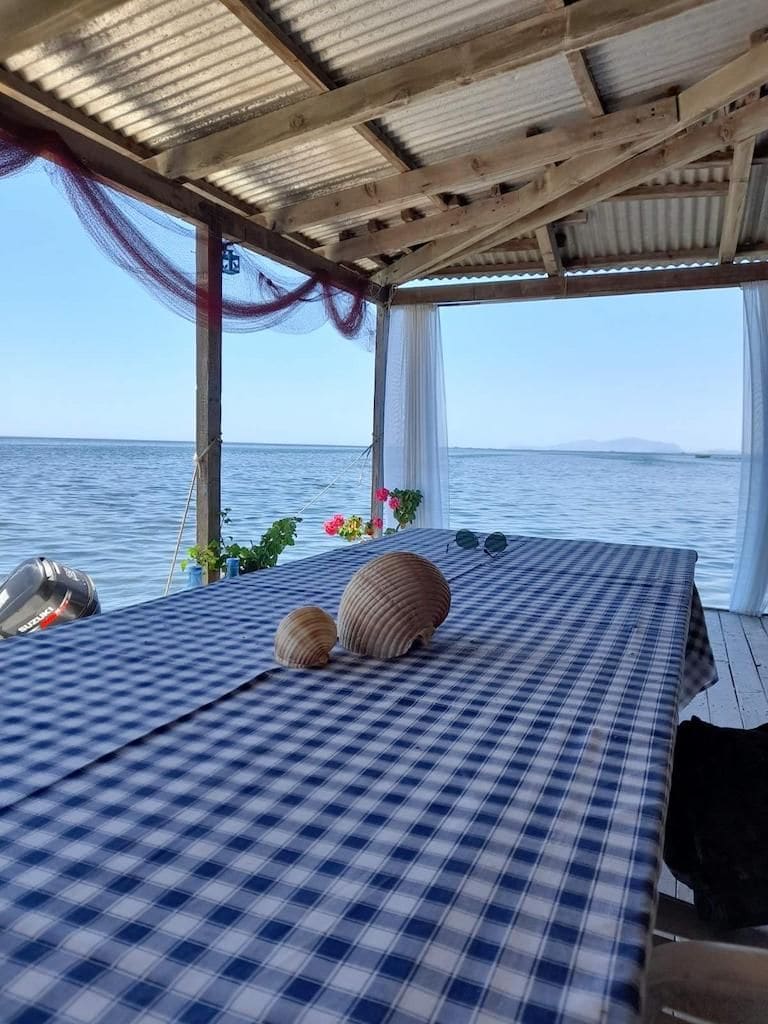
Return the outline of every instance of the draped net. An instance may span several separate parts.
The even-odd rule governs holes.
[[[195,227],[161,212],[104,184],[55,133],[32,131],[23,125],[0,124],[0,178],[19,173],[41,159],[49,176],[69,202],[86,231],[106,256],[131,275],[166,306],[188,320],[195,321],[198,306],[207,311],[209,300],[207,292],[196,287]],[[364,281],[356,292],[340,287],[329,274],[318,272],[308,277],[296,274],[280,279],[265,270],[267,261],[240,247],[234,247],[240,258],[240,274],[223,276],[222,323],[226,331],[247,332],[269,328],[291,333],[308,333],[328,321],[345,337],[358,339],[369,349],[374,338],[366,301]]]

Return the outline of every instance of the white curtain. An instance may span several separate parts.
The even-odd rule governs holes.
[[[420,489],[424,495],[414,525],[439,528],[448,526],[448,461],[447,428],[443,363],[439,310],[435,305],[395,306],[391,312],[388,343],[384,424],[384,483],[389,488]],[[390,514],[387,525],[392,525]]]
[[[742,461],[737,534],[736,557],[730,607],[735,612],[757,615],[765,610],[768,586],[768,282],[743,285],[744,319],[744,375]]]

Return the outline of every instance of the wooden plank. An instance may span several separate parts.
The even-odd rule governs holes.
[[[708,689],[708,697],[712,724],[729,727],[742,728],[744,723],[735,688],[723,635],[719,612],[712,610],[706,610],[705,615],[710,642],[716,663],[719,677],[718,681]]]
[[[552,163],[620,143],[654,135],[660,128],[677,124],[677,104],[673,97],[656,102],[633,107],[573,126],[559,128],[526,138],[514,136],[505,141],[472,153],[435,163],[420,169],[376,180],[292,204],[264,215],[262,223],[276,230],[289,231],[341,217],[349,217],[422,197],[432,191],[454,191],[523,177]]]
[[[377,307],[374,380],[372,450],[371,509],[371,518],[382,517],[383,503],[375,499],[375,492],[385,485],[383,451],[384,426],[388,345],[391,314],[389,302]]]
[[[711,711],[709,703],[709,699],[708,690],[704,690],[695,696],[687,706],[682,710],[679,721],[688,721],[694,717],[697,717],[707,722],[711,722]]]
[[[554,230],[551,224],[547,224],[536,230],[535,234],[544,267],[548,276],[560,276],[563,272],[563,265],[558,243],[556,239]]]
[[[321,63],[285,31],[262,7],[256,0],[220,0],[263,44],[319,95],[333,91],[339,84]],[[416,166],[387,134],[381,126],[364,123],[356,126],[354,130],[394,167],[401,171],[411,170]],[[444,202],[439,196],[429,196],[439,209],[447,208]]]
[[[545,181],[536,181],[514,193],[520,206],[517,214],[513,213],[511,202],[503,224],[466,231],[463,238],[431,242],[416,253],[402,258],[375,277],[381,284],[396,284],[409,280],[460,253],[475,250],[478,242],[491,241],[509,229],[516,234],[522,234],[570,212],[573,200],[581,207],[592,205],[627,188],[642,184],[671,166],[683,166],[674,159],[694,135],[701,142],[709,125],[691,129],[690,134],[666,143],[676,129],[665,129],[655,141],[663,144],[645,154],[647,140],[623,148],[618,147],[568,160],[547,175]],[[768,77],[768,42],[756,46],[679,94],[678,107],[681,112],[678,129],[688,128],[726,104],[761,86]],[[712,146],[713,132],[704,150],[689,149],[686,163],[721,149],[724,141],[738,142],[757,134],[762,128],[746,132],[738,138],[729,135],[729,120],[718,121],[724,131]],[[643,155],[648,161],[649,171],[636,178],[631,172],[643,166]],[[541,209],[550,215],[530,217],[532,212]],[[560,199],[551,201],[554,193]]]
[[[768,635],[764,626],[765,618],[742,615],[741,622],[752,656],[756,669],[766,696],[768,696]]]
[[[592,75],[587,64],[584,54],[579,51],[574,51],[566,55],[575,83],[580,92],[586,108],[592,117],[600,117],[605,111]],[[565,0],[545,0],[545,8],[551,11],[560,9],[566,6]]]
[[[566,54],[572,75],[584,101],[586,107],[592,117],[600,117],[605,111],[592,75],[586,62],[586,58],[580,51]]]
[[[198,298],[196,322],[196,447],[198,470],[196,492],[196,544],[204,548],[209,542],[220,538],[221,487],[221,399],[222,377],[222,234],[219,225],[197,228],[196,253],[197,287]],[[219,577],[217,573],[207,575],[206,583]]]
[[[321,272],[330,276],[342,288],[356,289],[365,286],[372,301],[376,301],[379,289],[359,272],[335,265],[313,251],[277,233],[265,228],[218,201],[216,195],[206,190],[202,196],[192,185],[171,181],[148,169],[128,153],[121,153],[108,143],[89,136],[76,128],[65,127],[47,114],[30,108],[7,96],[0,96],[0,122],[19,123],[35,129],[56,132],[68,146],[95,174],[116,187],[158,208],[196,224],[206,224],[218,218],[225,236],[229,239],[303,273]]]
[[[28,48],[55,39],[83,23],[122,5],[127,0],[3,0],[0,10],[0,61]]]
[[[678,98],[679,116],[684,125],[696,123],[702,116],[702,111],[713,111],[725,104],[736,100],[744,96],[754,89],[758,89],[765,83],[765,55],[768,50],[768,41],[752,45],[750,49],[724,66],[693,85],[681,91]],[[723,138],[723,144],[728,145],[729,139]]]
[[[756,139],[752,137],[735,145],[733,151],[733,158],[729,174],[729,188],[726,201],[719,250],[719,261],[726,263],[733,261],[738,245],[746,205],[751,168]]]
[[[610,274],[566,276],[558,278],[536,279],[480,284],[468,283],[400,288],[395,291],[392,300],[393,305],[433,303],[444,304],[469,304],[483,302],[506,302],[593,297],[689,290],[737,286],[750,281],[768,281],[768,262],[667,270],[644,271]]]
[[[622,0],[580,0],[561,10],[542,14],[466,40],[344,86],[322,96],[307,98],[196,140],[172,148],[151,160],[151,167],[167,175],[197,177],[288,148],[318,134],[351,124],[358,124],[410,103],[416,98],[439,94],[480,80],[606,40],[706,4],[713,0]]]
[[[719,198],[725,196],[728,191],[728,182],[717,181],[710,182],[676,183],[661,185],[647,184],[634,187],[607,198],[604,202],[622,202],[630,200],[654,200],[674,198]]]
[[[722,610],[719,615],[725,645],[745,728],[751,728],[768,721],[768,697],[764,689],[747,640],[740,615]]]

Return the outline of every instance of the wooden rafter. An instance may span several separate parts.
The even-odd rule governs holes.
[[[285,64],[318,95],[326,94],[338,88],[339,84],[321,63],[294,40],[263,8],[257,0],[219,0],[222,4],[242,22],[254,36]],[[354,130],[380,154],[391,165],[402,171],[412,170],[417,166],[388,135],[379,125],[363,123],[354,126]],[[438,208],[445,209],[445,202],[438,196],[429,196]]]
[[[325,95],[307,98],[196,140],[173,147],[152,159],[152,168],[170,176],[202,177],[215,170],[222,170],[250,159],[294,146],[309,137],[350,124],[358,124],[423,97],[442,92],[597,43],[712,2],[708,0],[622,0],[579,0],[565,8],[535,17],[462,42],[341,87]]]
[[[661,199],[700,198],[721,198],[728,194],[729,183],[725,181],[674,183],[660,185],[643,184],[626,189],[614,195],[606,197],[602,202],[612,203],[631,201],[656,201]],[[352,238],[339,242],[332,250],[330,246],[318,250],[328,253],[332,252],[341,253],[341,259],[351,260],[365,258],[365,256],[395,250],[389,248],[391,238],[402,243],[402,233],[389,234],[389,228],[383,228],[384,234],[377,232],[369,232],[354,236],[355,250],[345,244]],[[426,241],[433,229],[430,222],[433,218],[421,218],[420,229]],[[506,245],[503,241],[493,243],[493,250],[503,250]],[[460,209],[467,211],[478,210],[478,203]],[[516,243],[525,241],[509,235]],[[529,240],[529,248],[535,247],[533,241]],[[411,237],[411,244],[418,244]],[[492,196],[491,201],[500,197]],[[489,251],[488,246],[482,251]]]
[[[729,182],[719,249],[719,260],[723,263],[732,262],[737,249],[746,203],[755,143],[755,138],[753,137],[734,146]]]
[[[711,181],[707,182],[673,183],[659,185],[649,184],[639,185],[607,198],[604,202],[622,202],[630,200],[654,200],[676,198],[716,198],[724,196],[728,190],[728,182],[722,181]]]
[[[600,98],[598,90],[588,66],[585,55],[579,50],[565,54],[576,85],[580,92],[585,106],[592,117],[599,117],[605,113],[604,106]],[[546,0],[545,5],[547,10],[554,11],[567,7],[566,0]]]
[[[392,299],[392,305],[437,304],[467,304],[483,302],[504,302],[608,296],[731,287],[754,281],[768,281],[768,262],[761,263],[755,262],[708,267],[609,274],[577,275],[480,284],[460,283],[443,286],[434,285],[396,289]]]
[[[558,244],[552,224],[546,224],[536,230],[535,235],[545,270],[549,276],[556,276],[563,273],[563,265]]]
[[[56,38],[95,17],[123,4],[127,0],[4,0],[0,9],[0,61],[28,48]]]
[[[655,147],[642,157],[649,140],[643,140],[634,145],[612,148],[566,161],[550,172],[543,181],[536,181],[505,198],[507,209],[497,217],[493,228],[482,215],[479,223],[464,231],[448,229],[455,237],[442,239],[437,237],[416,252],[401,258],[376,276],[379,283],[391,284],[406,281],[447,262],[459,253],[476,251],[481,244],[487,247],[505,234],[524,234],[576,208],[588,207],[628,188],[636,187],[670,169],[680,167],[713,151],[722,149],[724,141],[734,141],[728,133],[732,126],[743,132],[745,125],[758,124],[757,128],[741,135],[746,138],[760,131],[761,117],[749,120],[747,108],[715,123],[695,128],[671,141],[676,129],[663,129]],[[678,108],[682,113],[676,131],[685,129],[759,86],[768,79],[768,43],[762,43],[678,94]]]
[[[421,198],[430,191],[456,191],[525,177],[553,162],[618,143],[652,135],[665,125],[677,123],[676,101],[670,98],[657,103],[641,105],[568,127],[557,128],[528,138],[515,137],[467,155],[442,161],[420,169],[368,182],[323,196],[301,201],[264,215],[265,225],[281,231],[294,230],[336,218],[368,213],[385,206]]]
[[[738,245],[746,204],[752,165],[756,142],[756,138],[752,137],[734,145],[732,159],[729,171],[729,184],[723,219],[718,255],[720,263],[729,263],[733,261]],[[755,91],[745,99],[746,103],[754,102],[759,96],[759,91]]]
[[[207,224],[218,222],[225,237],[285,265],[304,273],[321,271],[334,277],[341,287],[348,286],[356,291],[365,280],[364,276],[354,270],[333,264],[314,251],[290,239],[262,227],[227,203],[219,201],[217,192],[169,180],[148,169],[132,153],[122,152],[105,142],[53,119],[47,114],[33,109],[5,96],[0,96],[0,122],[21,123],[38,130],[55,131],[92,172],[114,186],[158,208],[196,224]],[[366,282],[371,299],[376,301],[380,289],[372,282]]]

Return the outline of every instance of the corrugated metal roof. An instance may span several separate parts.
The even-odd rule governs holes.
[[[768,243],[768,165],[764,164],[754,166],[751,172],[749,186],[742,227],[740,242],[744,245]]]
[[[290,150],[250,162],[240,167],[210,175],[209,180],[241,198],[263,207],[276,207],[320,193],[353,185],[391,173],[393,169],[379,153],[351,128],[345,128],[311,140]]]
[[[31,48],[6,61],[8,68],[100,121],[151,146],[163,149],[307,95],[310,89],[217,0],[133,0],[93,20],[56,41]]]
[[[422,162],[429,163],[487,145],[501,137],[532,126],[547,129],[584,116],[584,104],[564,57],[558,57],[463,87],[441,95],[413,103],[384,117],[382,121],[388,131]]]
[[[477,0],[471,4],[463,0],[390,0],[386,3],[368,0],[274,0],[269,6],[272,14],[291,34],[320,59],[331,72],[347,81],[358,79],[459,41],[469,33],[475,35],[541,13],[545,8],[544,0]]]
[[[580,259],[614,257],[716,248],[719,242],[725,200],[720,197],[697,197],[653,200],[633,200],[604,203],[590,209],[586,225],[565,225],[566,249],[569,256]]]
[[[586,51],[590,67],[601,95],[609,99],[612,108],[631,98],[648,94],[658,95],[659,91],[669,87],[686,87],[748,48],[751,33],[766,26],[768,10],[765,0],[718,0],[704,6],[639,30],[619,36]]]

